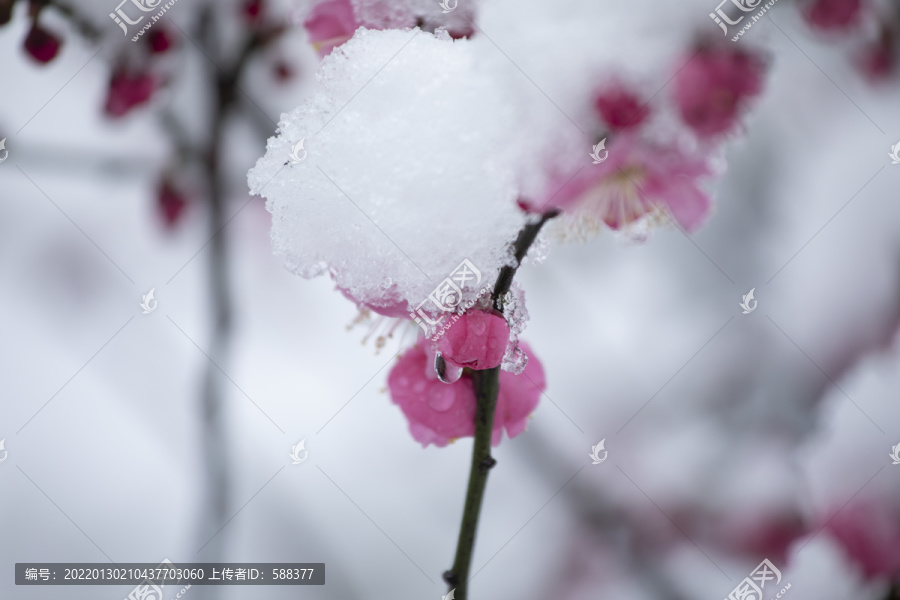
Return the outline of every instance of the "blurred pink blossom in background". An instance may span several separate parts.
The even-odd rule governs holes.
[[[765,62],[753,53],[743,49],[717,45],[705,45],[698,48],[696,55],[684,57],[684,66],[676,74],[674,80],[674,99],[684,121],[702,138],[712,137],[735,129],[741,111],[749,100],[762,93]]]
[[[840,545],[850,560],[859,566],[867,577],[895,580],[900,576],[900,505],[896,498],[879,498],[862,497],[852,499],[849,505],[842,508],[825,525],[826,530]]]
[[[567,182],[565,177],[557,177],[555,192],[543,205],[600,220],[613,230],[622,229],[645,217],[663,212],[671,216],[684,230],[693,231],[703,224],[711,208],[709,193],[703,189],[702,179],[713,174],[711,165],[703,157],[693,157],[673,146],[666,146],[644,141],[631,132],[618,135],[609,147],[608,159],[597,165],[587,165]]]
[[[304,22],[304,26],[309,34],[309,38],[321,58],[330,53],[333,48],[342,44],[351,38],[356,30],[361,24],[356,20],[350,0],[329,0],[316,4]]]

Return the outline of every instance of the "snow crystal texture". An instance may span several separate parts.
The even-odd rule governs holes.
[[[276,252],[285,256],[287,269],[309,279],[329,272],[339,287],[356,300],[375,307],[402,306],[413,310],[466,258],[484,275],[479,287],[467,289],[462,300],[473,299],[481,287],[493,284],[501,265],[509,260],[509,247],[525,220],[516,204],[516,108],[494,67],[477,49],[478,41],[452,40],[444,31],[432,34],[416,29],[379,31],[360,28],[354,38],[325,58],[317,75],[318,91],[301,106],[282,116],[277,135],[268,140],[266,153],[247,176],[252,193],[264,196],[273,218],[272,237]],[[302,139],[301,162],[290,163],[290,153]]]

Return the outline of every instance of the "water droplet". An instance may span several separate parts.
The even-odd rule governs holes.
[[[504,370],[518,375],[523,372],[528,361],[528,358],[524,351],[519,347],[516,340],[515,346],[508,348],[500,367]]]
[[[449,384],[449,383],[453,383],[460,379],[463,371],[462,367],[457,367],[446,362],[442,357],[440,353],[436,353],[434,366],[436,375],[441,382]]]

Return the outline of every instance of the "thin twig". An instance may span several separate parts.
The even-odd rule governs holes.
[[[494,308],[503,313],[503,299],[509,291],[515,274],[525,256],[544,224],[551,219],[559,215],[561,211],[553,209],[543,214],[538,219],[526,225],[519,233],[514,246],[515,265],[502,267],[493,292],[493,298]]]
[[[36,5],[38,12],[46,6],[51,7],[57,11],[71,23],[79,32],[84,37],[94,43],[99,42],[101,37],[101,31],[84,15],[69,3],[58,0],[32,0],[32,4]]]
[[[468,593],[468,584],[477,527],[489,470],[497,463],[490,453],[494,418],[499,388],[499,367],[473,372],[472,381],[476,397],[476,407],[474,441],[470,473],[455,559],[452,569],[445,572],[443,576],[450,589],[455,589],[454,600],[466,600]],[[503,313],[503,300],[509,291],[515,274],[527,252],[545,223],[559,214],[559,210],[552,210],[526,225],[519,233],[513,247],[515,259],[515,265],[502,267],[493,291],[493,305],[498,312]]]
[[[230,269],[227,253],[227,240],[224,230],[228,222],[226,211],[226,182],[223,153],[226,149],[223,138],[228,121],[237,104],[240,81],[250,62],[250,58],[286,30],[281,26],[263,31],[255,31],[246,38],[236,59],[228,68],[222,70],[214,59],[208,63],[214,84],[213,110],[210,118],[208,139],[202,149],[203,164],[209,200],[207,227],[210,238],[209,281],[212,310],[212,335],[210,353],[215,360],[208,363],[201,403],[204,424],[205,458],[210,483],[208,487],[212,509],[209,517],[214,524],[224,523],[229,518],[230,496],[230,479],[228,469],[226,420],[223,411],[223,381],[217,365],[226,360],[230,345],[233,319],[233,306],[229,280]],[[203,7],[197,35],[206,52],[221,53],[222,47],[216,34],[212,3]],[[220,538],[207,560],[219,563],[226,538]]]

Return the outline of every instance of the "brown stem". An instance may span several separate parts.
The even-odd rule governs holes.
[[[79,32],[84,37],[92,42],[98,42],[101,37],[101,32],[90,20],[71,4],[58,0],[31,0],[32,9],[39,12],[46,6],[51,7],[57,11],[71,23]]]
[[[520,231],[513,247],[516,262],[515,266],[506,266],[502,267],[492,295],[495,309],[503,312],[503,298],[509,291],[515,274],[527,252],[545,223],[560,214],[559,209],[553,209],[541,215],[539,219],[528,224]]]
[[[885,600],[900,600],[900,581],[897,581],[889,588],[885,597]]]
[[[204,449],[209,495],[212,505],[207,517],[215,529],[228,520],[230,509],[230,481],[227,459],[224,452],[228,445],[225,416],[223,410],[223,389],[225,385],[220,366],[227,358],[231,337],[233,318],[233,304],[230,290],[227,242],[224,232],[228,219],[226,211],[227,189],[226,175],[223,168],[225,146],[223,136],[240,91],[239,83],[249,63],[250,57],[283,32],[283,27],[263,31],[255,31],[247,37],[236,60],[227,68],[219,69],[211,65],[217,72],[213,74],[213,109],[210,117],[208,138],[201,151],[204,175],[206,180],[209,202],[207,227],[210,238],[209,259],[209,284],[212,309],[212,336],[201,401],[204,429]],[[197,36],[208,51],[214,53],[219,49],[212,3],[201,9],[200,24]],[[221,562],[224,539],[220,537],[205,559],[210,562]],[[211,598],[218,590],[207,590],[206,595]]]
[[[452,569],[445,572],[443,576],[450,589],[455,589],[454,600],[467,600],[469,575],[479,517],[489,471],[497,463],[490,453],[494,416],[499,388],[499,367],[473,372],[472,380],[477,402],[476,407],[474,442],[470,473],[455,559]],[[544,224],[559,214],[557,209],[544,214],[538,219],[526,225],[519,233],[513,247],[516,265],[502,267],[493,291],[494,308],[503,313],[503,299],[509,291],[514,276],[524,257]]]

